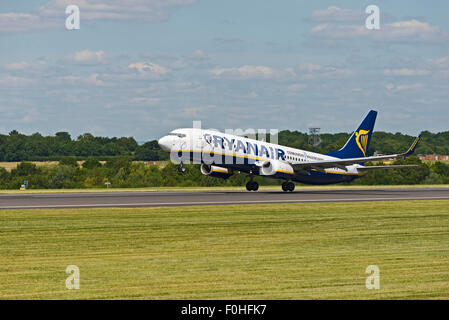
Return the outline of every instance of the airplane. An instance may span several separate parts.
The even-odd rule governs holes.
[[[247,191],[257,191],[260,185],[252,179],[256,175],[283,180],[282,187],[283,192],[292,192],[295,188],[294,182],[317,185],[326,185],[352,181],[363,176],[369,172],[375,170],[396,169],[418,167],[414,165],[388,165],[364,166],[365,162],[379,161],[390,159],[404,158],[413,154],[420,139],[420,136],[416,138],[407,152],[389,155],[373,156],[366,156],[369,147],[378,111],[371,110],[341,149],[325,154],[316,153],[230,134],[226,134],[213,130],[206,130],[199,128],[185,128],[173,130],[167,135],[158,140],[159,146],[165,151],[170,152],[172,161],[180,164],[178,169],[181,173],[185,171],[184,163],[190,162],[201,164],[200,169],[203,174],[208,176],[226,179],[230,177],[236,170],[248,174],[250,179],[246,185]]]

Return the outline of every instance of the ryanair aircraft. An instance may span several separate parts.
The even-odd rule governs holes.
[[[183,164],[189,162],[201,164],[201,172],[205,175],[226,179],[230,177],[235,170],[249,174],[250,180],[246,185],[247,191],[257,191],[259,186],[257,182],[253,180],[254,175],[258,175],[283,180],[282,191],[293,191],[295,187],[294,182],[322,185],[349,182],[374,170],[408,168],[417,166],[411,165],[364,166],[364,162],[400,158],[412,155],[416,147],[420,137],[415,140],[407,152],[403,153],[379,156],[366,156],[370,142],[376,118],[378,112],[371,110],[357,129],[341,149],[327,154],[319,154],[307,151],[228,134],[221,133],[217,131],[191,128],[174,130],[167,135],[161,138],[158,142],[162,149],[171,153],[171,160],[180,164],[179,169],[181,173],[185,171]]]

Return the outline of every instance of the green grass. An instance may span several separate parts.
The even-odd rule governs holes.
[[[249,299],[449,299],[449,201],[404,201],[351,203],[181,207],[168,208],[29,210],[0,211],[0,299]],[[73,264],[80,268],[81,287],[78,291],[65,289],[66,267]],[[378,265],[380,269],[380,290],[367,290],[365,286],[365,270],[368,265]]]

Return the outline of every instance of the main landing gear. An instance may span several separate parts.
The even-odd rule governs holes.
[[[253,180],[249,181],[246,185],[246,189],[249,191],[257,191],[259,187],[259,184],[255,181],[251,181]]]
[[[295,184],[294,183],[290,181],[287,181],[282,183],[282,190],[285,192],[293,192],[295,188]]]
[[[253,174],[251,171],[250,176],[250,180],[246,185],[246,189],[249,191],[257,191],[259,187],[259,184],[255,181],[253,181]]]

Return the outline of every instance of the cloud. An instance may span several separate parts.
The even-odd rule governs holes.
[[[51,17],[59,17],[68,5],[78,5],[82,11],[82,20],[124,20],[156,22],[165,21],[169,19],[173,11],[180,7],[194,4],[198,0],[129,0],[125,1],[117,0],[108,0],[107,2],[103,0],[52,0],[35,10],[40,16]]]
[[[62,62],[66,63],[84,65],[91,65],[100,64],[105,62],[105,52],[101,50],[97,51],[93,51],[86,49],[87,50],[80,51],[70,54],[67,55],[62,58]]]
[[[215,105],[206,105],[208,106],[203,106],[191,107],[183,109],[182,112],[183,115],[188,117],[189,118],[197,118],[202,116],[205,114],[206,114],[212,110],[216,109],[218,107]]]
[[[364,22],[364,13],[360,10],[342,9],[335,6],[331,6],[326,9],[314,11],[310,17],[307,20],[311,22],[321,23],[326,22]]]
[[[328,23],[316,25],[309,31],[308,35],[315,38],[341,40],[346,39],[366,38],[365,39],[379,42],[394,43],[423,43],[440,44],[447,43],[449,39],[449,33],[437,26],[432,26],[426,22],[421,22],[417,20],[410,20],[408,21],[403,21],[387,24],[381,24],[380,30],[369,30],[363,25],[337,25]]]
[[[105,20],[119,20],[149,22],[160,22],[168,20],[176,9],[186,6],[195,4],[199,0],[129,0],[125,1],[117,0],[51,0],[41,6],[37,7],[30,13],[18,13],[14,12],[6,13],[0,13],[0,33],[26,32],[46,28],[55,27],[64,28],[65,8],[69,5],[77,5],[80,9],[82,21]]]
[[[206,54],[201,50],[197,50],[192,53],[185,56],[190,59],[199,60],[204,60],[209,58],[207,54]]]
[[[82,84],[86,85],[103,86],[104,84],[103,80],[98,79],[99,75],[100,74],[96,73],[88,76],[71,76],[73,75],[67,76],[59,77],[60,80],[70,83],[75,84]]]
[[[351,76],[354,74],[352,70],[330,66],[324,66],[317,64],[303,64],[295,67],[295,72],[297,75],[299,77],[307,79],[324,78],[338,78]]]
[[[168,69],[164,67],[154,63],[148,62],[138,62],[130,64],[128,66],[129,69],[136,70],[139,74],[146,75],[152,75],[161,76],[165,75],[170,72],[170,69]]]
[[[241,78],[245,79],[252,78],[260,78],[264,79],[277,77],[281,74],[274,69],[266,66],[259,66],[245,65],[241,67],[221,68],[217,68],[209,71],[210,73],[216,77],[235,78]]]
[[[405,68],[401,69],[384,69],[383,74],[389,76],[422,76],[431,74],[432,73],[428,70],[416,69],[410,69]]]
[[[295,92],[305,90],[303,89],[307,88],[307,85],[301,83],[297,83],[295,84],[289,85],[287,88],[288,91]]]
[[[22,13],[0,13],[0,33],[11,33],[28,31],[33,30],[37,30],[45,28],[53,25],[47,21],[43,21],[40,17],[34,14]]]
[[[179,70],[180,69],[184,69],[188,67],[189,65],[190,64],[186,61],[182,59],[178,59],[173,62],[170,63],[169,66],[171,69]]]
[[[389,24],[385,26],[386,31],[378,34],[377,39],[378,41],[397,42],[417,42],[440,43],[447,43],[449,39],[449,33],[437,26],[432,26],[426,22],[421,22],[417,20],[410,20],[408,21],[402,21]]]
[[[159,98],[141,97],[136,97],[131,100],[132,103],[146,105],[152,105],[156,104],[161,101],[160,100]]]
[[[424,87],[424,84],[420,83],[413,84],[407,85],[395,85],[391,83],[390,83],[385,86],[387,90],[393,92],[397,92],[406,90],[410,90]]]
[[[23,70],[29,68],[29,63],[25,62],[15,62],[13,63],[5,64],[4,67],[5,70],[12,71]]]
[[[33,83],[34,81],[33,79],[22,77],[17,77],[9,75],[5,75],[7,76],[0,77],[0,85],[4,87],[21,87],[29,85]]]
[[[437,68],[449,68],[449,56],[445,56],[445,57],[434,59],[429,59],[428,61],[431,66]]]

